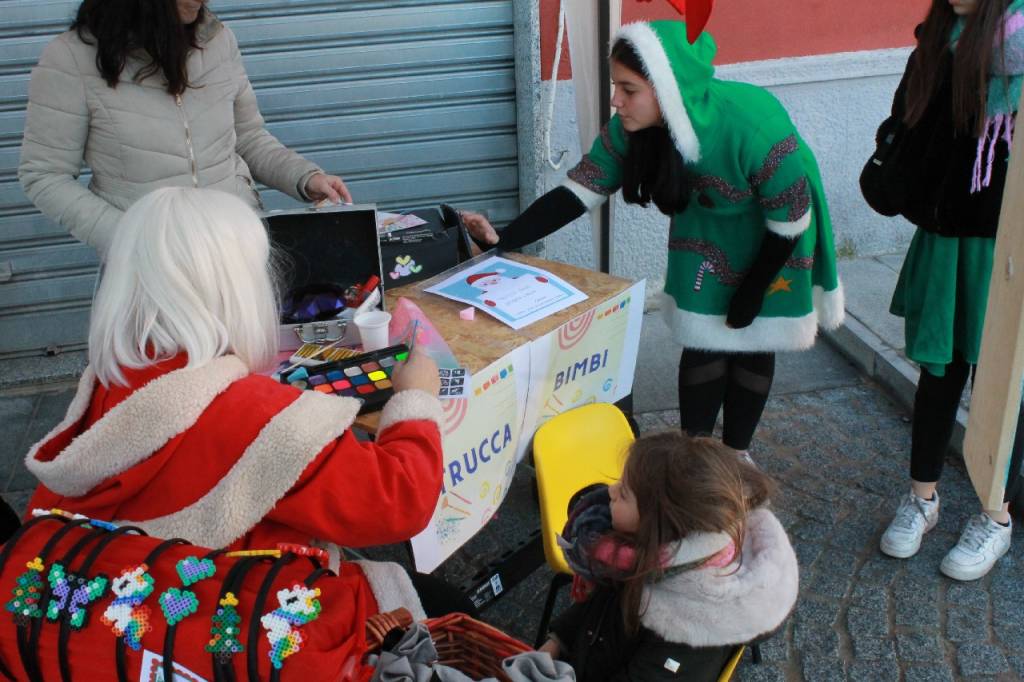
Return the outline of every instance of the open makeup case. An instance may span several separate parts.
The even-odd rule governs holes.
[[[340,346],[357,346],[360,342],[358,330],[352,321],[359,305],[370,298],[364,309],[383,309],[383,291],[427,278],[454,266],[469,257],[469,238],[456,212],[447,206],[414,211],[426,224],[379,239],[375,205],[368,204],[274,211],[264,214],[271,241],[278,257],[277,267],[280,277],[282,317],[280,328],[280,350],[295,350],[305,343],[333,343],[340,340]]]

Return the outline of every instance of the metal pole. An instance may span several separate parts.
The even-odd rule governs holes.
[[[602,127],[610,121],[610,67],[607,59],[610,39],[610,7],[609,0],[598,0],[598,47],[599,69],[599,89],[600,93],[599,106],[600,115],[599,119]],[[601,216],[601,223],[599,247],[600,270],[604,273],[610,273],[611,243],[610,207],[612,196],[600,206]]]

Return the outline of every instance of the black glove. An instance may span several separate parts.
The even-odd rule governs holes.
[[[793,239],[766,230],[759,252],[733,296],[726,317],[727,327],[738,329],[749,326],[761,311],[766,290],[785,265],[799,241],[799,235]]]
[[[499,241],[497,245],[486,245],[474,240],[482,250],[487,250],[496,246],[506,250],[517,249],[532,243],[549,235],[585,213],[586,208],[580,199],[569,189],[559,186],[538,198],[518,217],[499,232]]]

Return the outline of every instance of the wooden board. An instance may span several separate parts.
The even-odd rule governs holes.
[[[514,329],[478,310],[473,321],[462,320],[458,313],[467,305],[433,294],[425,293],[425,289],[448,277],[450,273],[443,273],[437,277],[390,290],[385,294],[387,307],[392,308],[399,297],[405,297],[416,303],[439,331],[460,363],[474,373],[488,366],[516,348],[555,330],[575,317],[618,294],[633,284],[629,280],[561,263],[514,253],[504,253],[504,257],[548,271],[576,287],[588,295],[588,299],[518,330]],[[368,433],[376,433],[380,411],[359,415],[354,426]]]
[[[1024,375],[1024,135],[1017,134],[1013,143],[1003,198],[987,306],[982,347],[971,401],[964,451],[968,472],[984,508],[990,510],[1001,509],[1021,398],[1021,382]]]

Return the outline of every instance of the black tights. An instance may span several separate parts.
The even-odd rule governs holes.
[[[913,419],[910,474],[913,480],[924,483],[937,482],[941,475],[945,458],[950,442],[962,393],[969,378],[973,379],[973,366],[967,363],[961,355],[955,354],[952,362],[946,366],[944,377],[937,377],[922,367],[915,397]],[[1024,404],[1022,404],[1012,451],[1004,501],[1010,501],[1015,496],[1021,484],[1020,470],[1024,451]]]
[[[711,435],[719,413],[724,407],[723,422],[723,444],[737,450],[747,450],[764,409],[773,380],[775,364],[775,353],[737,353],[684,349],[680,360],[678,387],[682,430],[692,435]]]

